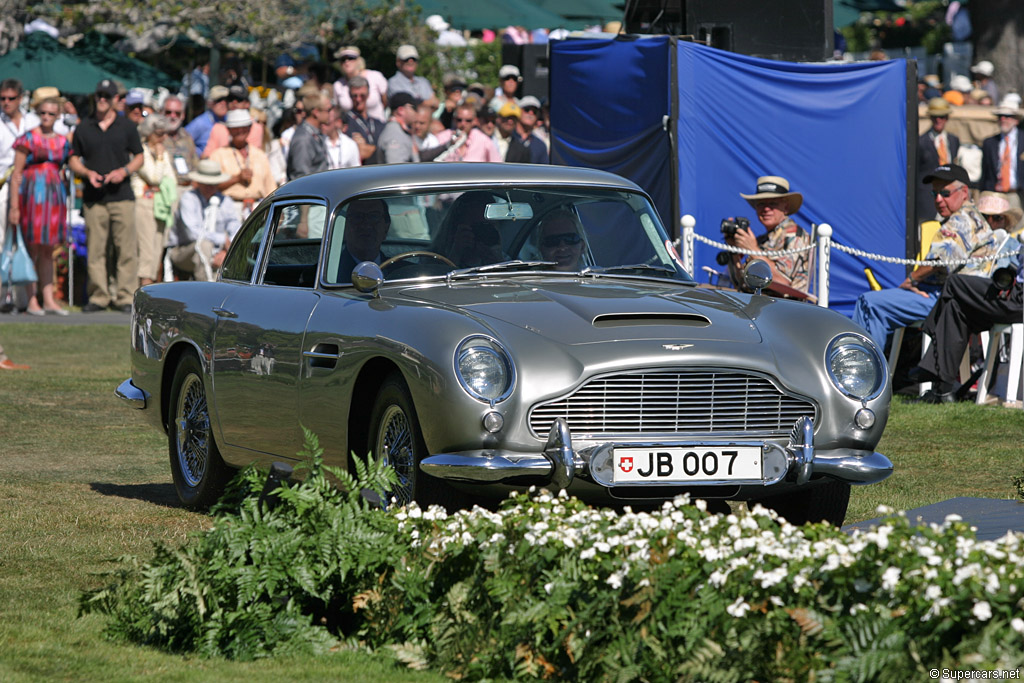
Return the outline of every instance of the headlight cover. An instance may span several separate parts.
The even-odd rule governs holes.
[[[862,401],[871,399],[879,395],[885,383],[886,367],[885,363],[873,342],[859,334],[847,333],[838,336],[831,341],[826,352],[826,368],[832,382],[843,394]]]
[[[464,390],[476,399],[493,404],[506,399],[511,393],[515,383],[515,371],[513,363],[505,350],[496,340],[483,336],[472,336],[462,341],[457,348],[455,356],[455,373]]]

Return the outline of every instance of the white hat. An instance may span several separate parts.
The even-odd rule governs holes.
[[[802,194],[791,190],[788,180],[779,176],[762,176],[757,179],[755,193],[751,195],[740,193],[740,196],[746,200],[757,211],[756,203],[761,199],[780,198],[785,199],[787,203],[786,215],[795,213],[802,205]]]
[[[425,21],[426,26],[438,33],[441,33],[447,30],[450,26],[450,24],[444,20],[442,16],[437,14],[434,14],[427,17]]]
[[[950,81],[950,86],[952,90],[958,91],[964,93],[969,92],[973,89],[973,85],[968,77],[961,74],[959,74],[952,77]]]
[[[971,68],[971,72],[987,77],[992,77],[994,70],[993,64],[990,61],[984,60],[979,62]]]
[[[253,122],[249,111],[244,109],[229,110],[226,116],[225,124],[227,128],[237,128],[251,126]]]
[[[405,61],[410,58],[419,59],[418,51],[415,46],[407,44],[400,46],[396,53],[397,61]]]
[[[541,107],[541,103],[536,97],[531,95],[526,96],[518,100],[518,104],[520,108],[533,107],[539,110]]]
[[[198,162],[196,169],[188,174],[187,178],[192,181],[202,184],[209,185],[218,185],[231,178],[231,175],[222,172],[220,165],[216,160],[210,159],[203,159]]]
[[[1020,108],[1022,101],[1021,96],[1016,93],[1007,93],[1002,99],[999,104],[1000,107],[1015,108],[1013,109]]]
[[[519,68],[514,65],[506,64],[501,67],[499,71],[499,79],[503,80],[507,77],[514,77],[517,79],[521,80],[521,74]]]

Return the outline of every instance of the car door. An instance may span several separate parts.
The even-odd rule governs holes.
[[[223,444],[250,451],[260,460],[275,458],[294,458],[303,445],[298,413],[298,385],[302,362],[302,341],[307,322],[320,297],[315,286],[326,208],[322,201],[283,200],[270,207],[266,227],[270,236],[259,259],[252,284],[234,289],[220,308],[215,342],[216,366],[214,376],[215,394]]]

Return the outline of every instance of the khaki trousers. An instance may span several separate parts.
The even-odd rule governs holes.
[[[208,281],[206,268],[203,264],[201,254],[206,257],[207,263],[211,263],[214,253],[214,246],[210,241],[203,239],[197,242],[182,246],[171,247],[168,251],[171,260],[175,267],[192,274],[196,281]],[[218,269],[212,268],[212,277],[216,278]]]
[[[138,277],[156,281],[163,256],[166,234],[166,222],[157,220],[154,214],[154,198],[137,197],[135,201],[134,217],[138,241]]]
[[[89,302],[104,308],[111,305],[120,306],[132,303],[133,295],[138,286],[138,241],[134,223],[134,199],[102,203],[87,203],[83,208],[87,234],[88,259],[87,264]]]

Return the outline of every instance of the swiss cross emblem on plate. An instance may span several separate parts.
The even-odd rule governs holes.
[[[634,463],[632,457],[622,457],[619,462],[619,467],[623,472],[628,473],[632,471]]]

